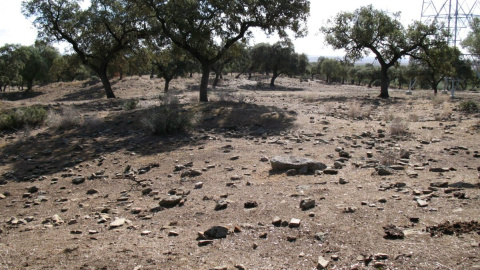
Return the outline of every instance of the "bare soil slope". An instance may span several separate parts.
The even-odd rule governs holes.
[[[479,188],[480,144],[479,115],[460,112],[455,108],[464,100],[480,100],[477,93],[459,92],[455,100],[442,95],[434,98],[432,91],[416,91],[410,97],[402,90],[391,90],[391,100],[377,99],[379,90],[349,85],[337,86],[280,77],[276,89],[267,88],[269,78],[252,81],[227,76],[221,85],[210,92],[211,102],[198,105],[198,77],[172,82],[172,91],[187,110],[195,113],[195,125],[191,133],[165,137],[153,136],[142,126],[142,119],[158,104],[162,80],[134,77],[114,82],[115,100],[105,100],[100,84],[88,86],[81,82],[53,84],[38,88],[29,96],[10,91],[0,96],[1,109],[36,105],[44,106],[55,112],[74,107],[84,121],[73,128],[63,130],[47,127],[0,134],[0,269],[351,269],[480,269]],[[271,171],[270,159],[275,156],[293,156],[310,158],[330,166],[327,170],[307,173]],[[125,102],[131,99],[140,99],[136,110],[125,110]],[[302,200],[311,207],[300,208]]]

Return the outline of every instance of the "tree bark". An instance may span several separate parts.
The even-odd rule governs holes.
[[[219,73],[215,73],[215,78],[212,86],[214,87],[212,88],[216,88],[216,85],[217,87],[219,81],[220,75]]]
[[[274,85],[275,82],[275,80],[279,75],[280,74],[276,74],[274,73],[271,79],[270,86],[271,87],[275,87],[275,83]]]
[[[202,75],[200,87],[200,102],[208,102],[208,83],[210,74],[211,66],[212,65],[206,64],[202,64]]]
[[[168,93],[169,89],[169,84],[172,79],[173,78],[165,78],[164,91],[164,93]]]
[[[389,80],[388,77],[388,66],[382,66],[381,69],[381,92],[379,96],[381,98],[389,98],[388,89]]]
[[[106,68],[101,68],[100,72],[97,72],[102,82],[107,98],[115,98],[115,96],[111,87],[111,86],[107,73],[107,68],[105,67]]]

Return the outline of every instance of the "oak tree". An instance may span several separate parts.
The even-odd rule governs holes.
[[[388,98],[388,69],[395,65],[401,58],[416,53],[420,48],[431,46],[428,42],[434,40],[428,38],[436,35],[439,31],[437,25],[434,23],[427,25],[420,22],[415,22],[406,28],[401,23],[399,20],[400,13],[389,14],[384,11],[375,9],[371,5],[357,9],[353,12],[342,12],[338,14],[332,19],[328,20],[328,26],[320,28],[326,36],[326,42],[331,45],[334,49],[344,49],[346,52],[346,58],[356,60],[373,53],[381,67],[381,92],[379,96],[383,98]]]
[[[210,72],[213,65],[225,55],[232,45],[250,36],[252,28],[260,28],[268,34],[276,32],[282,37],[287,36],[287,30],[292,30],[298,37],[306,32],[306,22],[309,12],[310,4],[308,0],[233,0],[229,1],[207,0],[200,0],[196,1],[190,0],[140,0],[131,2],[145,4],[152,11],[161,30],[160,34],[166,36],[171,42],[187,51],[201,63],[202,69],[202,77],[200,87],[200,101],[208,102],[207,90]]]

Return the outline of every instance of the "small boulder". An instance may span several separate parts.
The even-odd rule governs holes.
[[[204,232],[204,235],[207,237],[215,239],[226,238],[226,237],[228,234],[228,228],[221,226],[213,226]]]
[[[275,156],[270,160],[273,171],[286,171],[292,169],[299,170],[306,166],[308,172],[313,172],[317,170],[323,170],[328,167],[320,162],[315,161],[311,159],[300,157],[291,156],[287,157],[281,156]]]

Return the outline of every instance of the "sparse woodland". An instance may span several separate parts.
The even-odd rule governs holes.
[[[479,269],[480,225],[478,204],[480,199],[480,111],[479,80],[473,63],[462,58],[459,50],[448,45],[446,35],[436,23],[401,26],[397,16],[368,6],[332,17],[321,30],[328,44],[347,53],[343,59],[321,57],[312,62],[307,55],[296,52],[288,35],[304,36],[309,15],[309,1],[218,1],[94,0],[84,9],[74,0],[24,0],[23,13],[34,20],[40,39],[31,46],[4,44],[0,51],[0,269]],[[257,28],[284,38],[275,44],[250,44],[251,30]],[[468,38],[462,44],[473,54],[479,53],[478,20],[473,20]],[[71,54],[61,54],[51,45],[56,41],[68,42],[72,47]],[[376,62],[360,64],[360,59],[373,52]],[[450,93],[453,84],[444,78],[456,78],[454,98]]]

